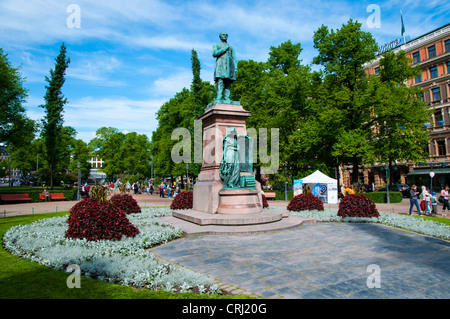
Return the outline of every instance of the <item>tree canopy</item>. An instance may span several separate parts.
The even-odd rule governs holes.
[[[53,172],[58,164],[61,160],[62,141],[63,117],[64,106],[67,102],[67,98],[65,98],[62,92],[62,87],[65,82],[65,72],[70,62],[70,58],[66,58],[67,49],[63,42],[59,53],[56,59],[55,68],[50,70],[50,78],[46,76],[45,79],[48,84],[46,87],[46,93],[44,97],[45,104],[40,106],[45,109],[45,116],[42,122],[43,126],[42,131],[42,135],[45,139],[46,153],[46,157],[50,170],[50,179],[51,187],[53,187]]]

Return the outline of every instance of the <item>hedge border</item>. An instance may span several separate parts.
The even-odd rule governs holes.
[[[387,203],[387,192],[370,192],[366,193],[362,193],[362,195],[364,195],[369,198],[375,203]],[[401,192],[389,192],[390,203],[401,203],[403,199],[403,196]]]

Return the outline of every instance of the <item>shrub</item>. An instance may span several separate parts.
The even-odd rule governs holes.
[[[170,207],[172,209],[192,209],[193,207],[193,193],[191,192],[187,192],[183,191],[176,195]]]
[[[263,193],[262,195],[262,200],[263,208],[265,208],[269,207],[268,201],[267,200],[265,196],[264,195]]]
[[[127,194],[118,194],[113,196],[112,196],[110,200],[112,204],[113,204],[123,210],[126,214],[130,214],[139,213],[141,212],[141,209],[138,204],[136,200],[131,196]]]
[[[124,211],[110,202],[100,203],[96,198],[88,198],[73,206],[70,212],[70,215],[67,221],[69,227],[65,234],[66,238],[84,238],[89,241],[106,240],[120,240],[122,236],[133,237],[140,232],[128,219]]]
[[[288,210],[293,211],[314,210],[316,210],[323,211],[324,209],[322,201],[317,197],[311,194],[300,194],[296,196],[289,202],[289,203],[287,207]]]
[[[343,217],[370,217],[368,218],[375,217],[380,217],[376,206],[371,199],[361,194],[359,195],[348,195],[341,199],[340,204],[339,202],[338,216]]]
[[[369,198],[375,203],[387,203],[387,192],[371,192],[367,193],[362,193],[362,195],[364,195]],[[403,199],[402,193],[401,192],[389,191],[390,203],[401,203]]]

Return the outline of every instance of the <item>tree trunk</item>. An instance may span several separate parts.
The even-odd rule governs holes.
[[[50,189],[53,189],[53,166],[54,165],[50,164]]]
[[[352,170],[352,182],[353,184],[358,183],[359,179],[359,159],[357,157],[353,157],[352,162],[353,167]]]

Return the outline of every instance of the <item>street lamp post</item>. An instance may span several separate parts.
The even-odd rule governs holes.
[[[189,165],[187,162],[186,166],[186,170],[187,184],[186,189],[189,190],[189,177],[188,173]]]
[[[387,203],[390,203],[389,189],[389,185],[390,173],[389,165],[383,168],[387,169],[386,170],[386,182],[387,198]]]
[[[435,174],[433,170],[432,163],[431,165],[431,170],[429,174],[430,176],[431,181],[430,184],[430,193],[432,192],[433,180],[433,176],[434,178]]]
[[[81,164],[78,160],[77,166],[78,170],[78,179],[77,196],[77,200],[80,200],[80,194],[81,178],[81,171],[80,166],[81,168]]]
[[[151,177],[152,181],[154,177],[153,170],[153,156],[151,156]]]
[[[284,167],[285,184],[285,201],[287,201],[287,186],[286,171],[286,164]]]

